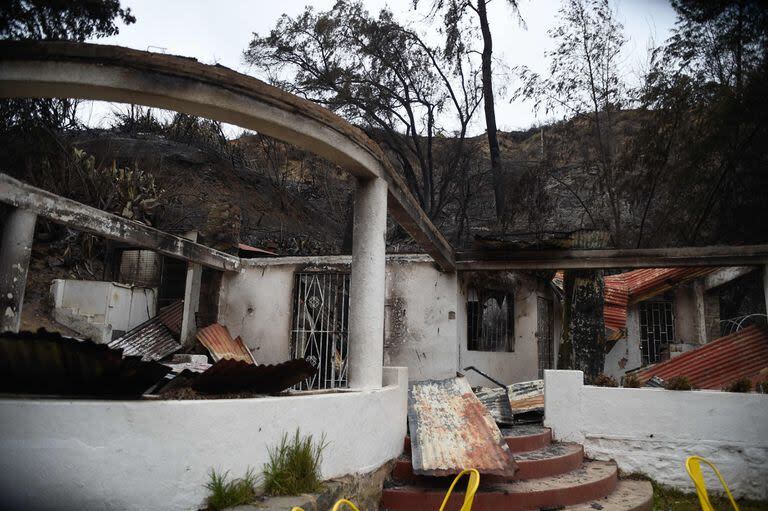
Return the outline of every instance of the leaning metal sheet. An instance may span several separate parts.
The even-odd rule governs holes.
[[[430,380],[412,383],[409,390],[408,417],[412,448],[412,463],[416,474],[439,476],[456,474],[464,469],[473,468],[484,474],[511,476],[517,470],[512,454],[495,422],[483,404],[478,400],[464,377],[442,380]]]

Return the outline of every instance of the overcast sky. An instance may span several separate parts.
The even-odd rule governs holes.
[[[250,41],[253,33],[267,34],[281,14],[297,15],[310,3],[318,10],[330,9],[335,0],[282,0],[278,2],[265,0],[122,0],[122,6],[131,8],[137,20],[135,24],[122,27],[118,36],[92,41],[103,44],[113,44],[139,49],[193,57],[204,63],[217,63],[248,74],[254,74],[242,60],[242,53]],[[510,14],[505,0],[496,0],[490,4],[489,13],[494,42],[494,55],[511,67],[524,65],[538,72],[546,72],[544,52],[552,46],[546,32],[555,22],[561,0],[519,0],[521,13],[528,29],[521,28]],[[611,0],[612,4],[629,40],[623,59],[623,68],[631,82],[636,79],[647,61],[647,50],[654,41],[658,44],[667,38],[674,23],[674,13],[667,0]],[[497,100],[497,124],[500,130],[525,129],[546,119],[536,115],[530,104]],[[389,7],[402,23],[413,23],[415,28],[424,34],[423,13],[410,10],[412,0],[363,0],[370,13],[375,13],[383,7]],[[101,125],[113,106],[88,102],[81,110],[81,116],[91,125]],[[471,131],[484,132],[481,118]],[[430,0],[422,0],[421,4],[428,5]]]

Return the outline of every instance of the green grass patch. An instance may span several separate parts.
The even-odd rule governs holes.
[[[320,468],[323,450],[327,447],[324,434],[318,443],[314,441],[312,435],[301,436],[298,428],[294,435],[289,437],[287,433],[283,435],[280,444],[273,448],[269,449],[269,462],[264,466],[263,475],[263,487],[266,494],[273,495],[296,495],[319,491],[322,487],[320,476]]]
[[[216,511],[233,506],[249,504],[255,501],[257,495],[256,491],[257,477],[253,470],[249,468],[243,478],[228,480],[229,472],[218,473],[212,468],[209,474],[209,481],[206,486],[210,493],[207,499],[208,509]]]
[[[653,507],[654,511],[700,511],[701,507],[697,494],[686,492],[657,483],[651,480],[653,487]],[[729,511],[733,509],[729,500],[725,494],[721,495],[709,491],[709,497],[710,501],[716,510]],[[768,510],[768,502],[755,501],[744,499],[736,499],[741,511],[764,511]]]

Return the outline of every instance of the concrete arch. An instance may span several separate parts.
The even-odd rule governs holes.
[[[453,249],[420,207],[403,180],[395,171],[380,148],[360,130],[324,108],[258,80],[223,67],[202,64],[193,59],[134,50],[120,47],[80,43],[27,41],[2,41],[0,45],[0,97],[65,97],[139,104],[182,112],[229,123],[264,133],[321,156],[338,165],[362,181],[379,178],[387,183],[389,211],[397,221],[444,270],[453,271],[455,267]]]

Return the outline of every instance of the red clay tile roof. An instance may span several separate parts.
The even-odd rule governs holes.
[[[754,325],[706,344],[699,348],[689,351],[669,360],[648,367],[636,373],[643,384],[653,376],[657,376],[665,380],[678,376],[685,376],[698,389],[719,389],[741,378],[749,378],[754,382],[768,380],[768,328]]]

